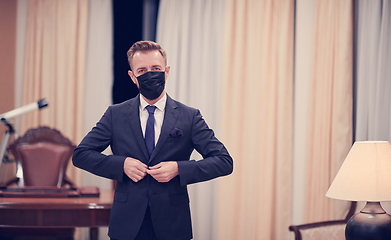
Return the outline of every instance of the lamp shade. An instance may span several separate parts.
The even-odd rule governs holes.
[[[359,141],[354,143],[346,158],[338,172],[335,178],[326,194],[327,197],[337,199],[353,201],[368,201],[370,202],[391,201],[391,145],[386,141]]]

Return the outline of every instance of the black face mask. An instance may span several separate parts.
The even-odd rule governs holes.
[[[153,100],[159,97],[163,91],[165,87],[165,72],[157,72],[149,71],[137,77],[137,78],[139,85],[139,90],[141,94],[145,97],[150,100]]]

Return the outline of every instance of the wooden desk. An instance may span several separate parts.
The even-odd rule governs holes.
[[[102,191],[99,198],[94,197],[60,198],[6,198],[0,197],[0,227],[12,227],[35,228],[53,228],[90,227],[90,239],[94,240],[98,238],[98,227],[104,226],[108,226],[113,197],[113,191]]]

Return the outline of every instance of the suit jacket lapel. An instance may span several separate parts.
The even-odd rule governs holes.
[[[161,149],[167,139],[177,120],[179,113],[177,107],[178,107],[174,100],[172,99],[167,95],[167,100],[165,109],[165,113],[162,127],[160,135],[158,141],[150,159],[149,162],[156,156]]]
[[[134,100],[129,102],[129,108],[128,115],[129,123],[134,135],[134,137],[144,155],[145,155],[145,159],[148,159],[149,157],[145,143],[141,127],[139,112],[140,98],[139,100],[140,95],[136,95],[138,96],[133,99]]]

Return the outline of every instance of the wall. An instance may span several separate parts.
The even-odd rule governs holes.
[[[14,85],[15,71],[15,58],[16,36],[16,13],[17,1],[9,0],[0,0],[0,31],[1,35],[0,40],[0,59],[2,59],[0,66],[0,114],[8,111],[14,109],[14,95],[15,89]]]
[[[17,1],[9,0],[0,0],[0,59],[2,59],[0,63],[0,114],[13,110],[15,105],[15,59],[16,37],[16,23]],[[2,160],[3,156],[0,156],[0,183],[5,181],[10,178],[14,171],[14,164],[2,164]],[[3,139],[3,135],[7,129],[3,123],[0,126],[1,139]],[[14,138],[10,138],[11,141]]]

